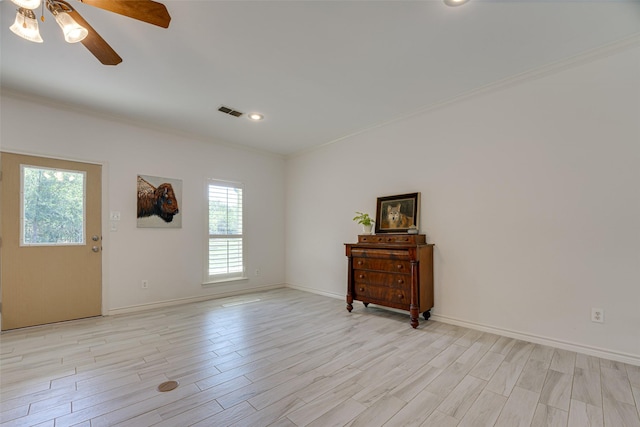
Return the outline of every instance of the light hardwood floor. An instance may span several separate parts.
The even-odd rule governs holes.
[[[357,303],[350,314],[342,301],[287,288],[125,315],[89,319],[7,332],[0,335],[1,426],[228,426],[501,426],[640,426],[640,367],[619,363],[432,321],[422,322],[417,330],[411,328],[405,315]],[[167,380],[179,380],[179,388],[161,394],[156,387]]]

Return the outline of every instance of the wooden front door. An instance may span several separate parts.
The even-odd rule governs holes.
[[[102,256],[101,219],[101,166],[97,165],[6,153],[1,155],[0,233],[2,238],[0,252],[1,322],[2,330],[12,329],[101,315],[102,285],[101,260]]]

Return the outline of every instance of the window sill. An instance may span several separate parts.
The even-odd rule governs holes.
[[[238,277],[221,279],[217,280],[212,280],[205,282],[202,283],[202,286],[212,286],[224,283],[243,281],[247,281],[250,278],[242,276],[244,277]]]

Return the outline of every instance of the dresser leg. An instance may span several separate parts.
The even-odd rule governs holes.
[[[411,262],[411,270],[410,307],[410,311],[411,325],[415,330],[419,323],[418,319],[419,313],[418,299],[419,269],[419,264],[416,260],[412,259]]]
[[[411,313],[410,322],[411,326],[415,329],[419,324],[418,318],[416,313],[415,318],[413,313]]]
[[[348,307],[346,307],[349,312],[351,312],[353,308],[353,298],[351,294],[352,293],[349,293],[346,298],[347,306]]]
[[[418,318],[419,314],[419,310],[417,306],[411,304],[410,309],[410,315],[411,325],[414,329],[418,327],[419,322]]]

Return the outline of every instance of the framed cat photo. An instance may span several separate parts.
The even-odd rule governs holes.
[[[408,229],[413,226],[418,227],[420,199],[420,193],[410,193],[406,194],[382,197],[377,198],[377,203],[375,229],[375,233],[403,233],[408,232]]]

